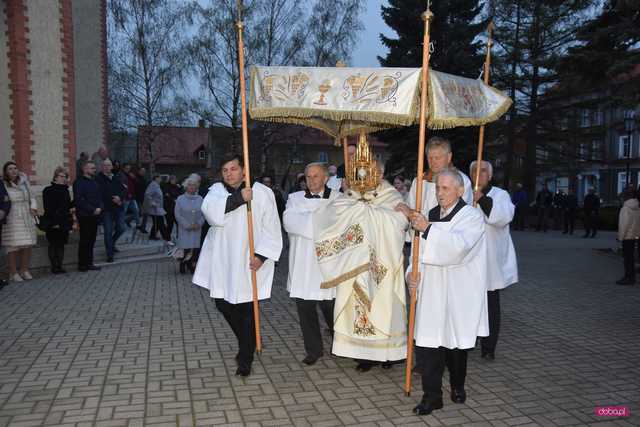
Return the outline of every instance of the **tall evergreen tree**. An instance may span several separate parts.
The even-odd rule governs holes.
[[[483,3],[478,0],[440,0],[432,3],[431,7],[434,17],[431,27],[431,39],[433,46],[430,62],[432,68],[440,71],[474,78],[478,76],[483,64],[483,42],[478,37],[486,30],[486,22],[481,17]],[[382,66],[395,67],[420,67],[422,63],[422,46],[424,25],[421,16],[425,9],[425,0],[389,0],[389,6],[382,6],[382,18],[397,33],[398,37],[393,38],[380,35],[381,41],[390,50],[385,57],[377,57]],[[400,129],[384,132],[379,136],[390,144],[391,158],[386,167],[389,173],[404,171],[409,173],[414,171],[418,139],[417,127],[406,129]],[[447,137],[452,141],[458,160],[462,157],[471,161],[477,140],[477,128],[458,128],[437,133]],[[459,165],[467,161],[458,161]]]

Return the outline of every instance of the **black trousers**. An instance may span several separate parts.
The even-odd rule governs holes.
[[[622,245],[624,264],[625,278],[630,279],[635,281],[636,276],[635,265],[635,257],[636,239],[630,239],[628,240],[623,240]]]
[[[548,230],[548,226],[549,216],[551,209],[550,207],[539,207],[538,210],[538,216],[537,220],[536,231],[540,231],[541,230],[545,232]]]
[[[172,235],[173,228],[176,221],[175,218],[173,211],[169,212],[168,210],[165,216],[167,232],[167,235],[170,236]]]
[[[499,290],[487,291],[488,303],[488,312],[489,328],[490,336],[481,338],[481,349],[483,354],[488,353],[494,353],[497,344],[500,328],[501,315],[500,308],[500,297]]]
[[[595,236],[597,232],[598,220],[598,215],[592,212],[590,213],[585,212],[584,216],[585,236],[592,235],[590,236]]]
[[[80,236],[78,250],[78,268],[83,269],[93,265],[93,252],[96,239],[99,216],[82,216],[78,217]]]
[[[574,210],[569,210],[565,212],[564,223],[564,232],[566,233],[573,234],[576,218],[576,211]]]
[[[303,336],[305,351],[307,355],[317,359],[323,355],[323,345],[317,308],[319,306],[329,330],[333,332],[333,315],[335,300],[324,300],[320,301],[295,298],[300,324]]]
[[[164,216],[160,216],[152,215],[152,220],[153,222],[152,227],[150,232],[150,236],[154,238],[157,237],[157,232],[159,232],[163,240],[168,241],[171,239],[166,226]]]
[[[238,363],[249,365],[252,363],[256,347],[255,327],[255,323],[253,315],[253,306],[252,302],[233,304],[221,299],[214,299],[216,307],[222,314],[234,333],[238,341],[239,346],[238,359]]]
[[[526,226],[526,217],[527,209],[523,207],[519,207],[517,205],[515,209],[514,222],[514,229],[517,230],[525,230]]]
[[[48,255],[53,272],[62,269],[64,258],[64,247],[68,240],[68,232],[57,229],[52,229],[46,232],[46,237],[48,241]]]
[[[424,394],[423,399],[428,403],[434,403],[442,399],[442,377],[446,366],[449,372],[450,388],[464,388],[467,369],[467,350],[453,349],[449,349],[442,347],[435,348],[421,347],[416,347],[416,355],[419,362],[423,368],[422,379],[422,385]]]

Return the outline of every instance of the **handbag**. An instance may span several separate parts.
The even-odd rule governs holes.
[[[36,221],[36,225],[40,230],[45,232],[50,230],[52,223],[48,216],[43,215],[41,216],[37,216],[35,217]]]

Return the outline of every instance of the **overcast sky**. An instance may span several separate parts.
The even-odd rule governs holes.
[[[353,53],[351,62],[348,66],[361,67],[379,67],[380,65],[377,60],[377,56],[386,56],[387,50],[382,44],[379,38],[380,32],[387,36],[396,37],[395,32],[388,27],[381,17],[381,4],[387,5],[387,1],[383,0],[366,0],[366,10],[363,15],[363,20],[364,29],[360,34],[360,38]]]

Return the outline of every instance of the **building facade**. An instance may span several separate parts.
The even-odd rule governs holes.
[[[95,153],[106,143],[107,128],[106,43],[106,0],[5,0],[0,3],[0,158],[3,163],[13,159],[38,189],[49,183],[57,166],[67,167],[73,179],[75,175],[75,162],[80,152]]]

